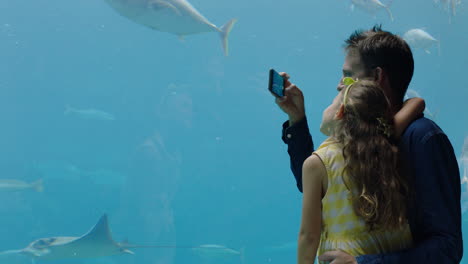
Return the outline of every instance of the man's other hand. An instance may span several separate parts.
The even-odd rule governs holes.
[[[289,124],[290,126],[299,121],[305,118],[304,96],[301,90],[295,85],[290,82],[289,79],[290,76],[286,73],[282,72],[280,74],[284,79],[284,88],[285,86],[284,93],[286,95],[280,98],[276,98],[276,102],[279,107],[288,115],[289,119]]]
[[[338,250],[334,251],[328,251],[319,256],[318,259],[321,261],[329,261],[330,264],[357,264],[357,263],[356,259],[352,256],[341,250]]]

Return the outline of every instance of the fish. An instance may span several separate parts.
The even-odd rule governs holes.
[[[244,248],[243,248],[239,251],[229,248],[223,245],[209,244],[203,244],[205,245],[200,245],[192,249],[196,254],[202,258],[207,259],[211,259],[216,260],[228,258],[236,256],[240,257],[242,264],[244,261]]]
[[[467,183],[468,183],[468,135],[466,138],[465,136],[464,144],[462,148],[462,153],[460,158],[460,162],[463,166],[464,170],[463,176],[461,182],[462,184]]]
[[[68,105],[67,104],[64,114],[67,115],[74,115],[84,119],[93,119],[97,120],[114,121],[115,117],[111,114],[100,110],[94,109],[79,109],[73,108]]]
[[[25,248],[17,250],[8,250],[0,252],[0,256],[9,255],[27,255],[32,261],[39,260],[50,260],[79,259],[94,258],[108,256],[128,254],[135,254],[129,248],[135,248],[152,247],[156,248],[171,247],[175,246],[152,246],[132,245],[125,242],[118,243],[114,241],[109,227],[107,214],[103,214],[97,223],[86,233],[79,237],[50,237],[38,239],[32,242]]]
[[[42,179],[40,179],[34,182],[28,183],[24,181],[11,179],[0,179],[0,191],[19,191],[23,190],[32,189],[38,192],[43,192],[43,183]]]
[[[408,89],[406,95],[405,94],[405,99],[414,98],[412,97],[417,97],[422,98],[422,96],[416,91],[412,89]],[[425,116],[431,118],[429,119],[435,120],[438,113],[438,111],[434,112],[436,113],[432,112],[426,105],[424,112],[423,112]]]
[[[457,5],[461,4],[461,0],[434,0],[434,3],[438,4],[441,3],[441,4],[445,10],[449,13],[449,23],[451,23],[451,19],[456,15],[456,9]]]
[[[186,0],[105,0],[107,4],[115,10],[118,14],[131,20],[132,21],[158,31],[170,33],[177,35],[181,39],[187,35],[209,32],[218,32],[221,38],[225,57],[228,56],[228,37],[237,19],[231,19],[221,27],[217,27],[206,18]]]
[[[393,0],[389,1],[387,4],[383,4],[380,0],[351,0],[352,4],[351,5],[351,10],[354,11],[355,6],[371,14],[375,17],[378,10],[383,9],[384,8],[392,22],[394,19],[389,7],[390,7],[391,3]]]
[[[402,37],[408,43],[410,47],[419,49],[423,49],[427,54],[431,53],[429,49],[433,46],[437,44],[440,55],[440,41],[436,39],[427,32],[425,30],[418,28],[414,28],[416,29],[411,29],[404,33]]]
[[[278,252],[282,253],[287,252],[296,252],[297,250],[297,246],[298,242],[296,241],[291,241],[280,245],[272,246],[266,248],[267,251],[272,252]]]
[[[101,168],[86,170],[76,165],[69,162],[57,160],[47,160],[43,161],[33,161],[32,164],[28,165],[33,172],[40,174],[45,181],[60,181],[64,180],[74,182],[85,180],[90,180],[93,184],[120,186],[124,185],[126,180],[126,175],[116,170],[104,168]]]

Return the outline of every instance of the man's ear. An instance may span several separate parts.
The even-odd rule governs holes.
[[[374,81],[375,81],[380,84],[382,83],[385,77],[385,75],[384,77],[385,73],[384,70],[380,67],[376,67],[374,71]]]
[[[344,114],[344,104],[341,104],[340,108],[338,110],[335,115],[335,119],[338,119],[339,120],[343,118]]]

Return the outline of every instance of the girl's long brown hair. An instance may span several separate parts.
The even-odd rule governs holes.
[[[393,228],[399,227],[406,219],[408,185],[407,178],[399,172],[398,149],[385,132],[393,133],[393,117],[389,100],[375,82],[365,80],[361,80],[353,84],[348,92],[343,117],[335,133],[336,138],[344,145],[343,152],[345,160],[345,168],[349,176],[349,180],[343,179],[347,186],[352,185],[357,192],[352,192],[352,200],[355,213],[363,218],[372,230],[374,227]]]

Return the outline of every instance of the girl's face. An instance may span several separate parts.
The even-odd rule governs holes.
[[[343,96],[344,90],[341,90],[334,99],[333,101],[323,112],[322,122],[320,127],[320,131],[324,134],[328,136],[331,136],[335,131],[335,129],[340,118],[337,117],[337,114],[342,104],[343,100]]]

